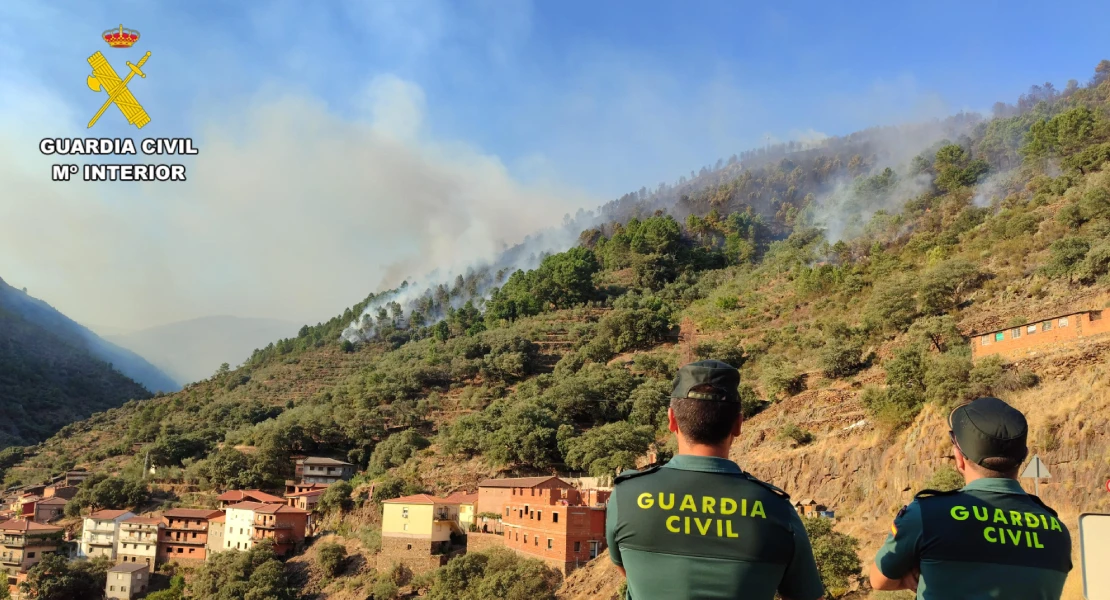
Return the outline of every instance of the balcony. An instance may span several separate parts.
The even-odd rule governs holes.
[[[0,545],[7,547],[14,548],[22,548],[26,546],[26,542],[24,538],[20,538],[8,537],[9,538],[4,538]]]
[[[261,529],[278,530],[293,529],[294,527],[293,523],[279,522],[267,522],[256,520],[253,524],[254,528]]]
[[[186,545],[191,545],[204,546],[207,540],[206,536],[202,537],[198,536],[197,538],[187,537],[182,536],[181,538],[176,539],[168,536],[164,536],[158,540],[158,543],[163,544]]]
[[[119,537],[120,541],[124,542],[145,543],[156,543],[157,537],[152,533],[145,533],[143,534],[121,534]]]
[[[93,533],[99,533],[113,535],[116,533],[116,528],[113,526],[99,524],[101,525],[95,525],[84,530]]]
[[[86,543],[91,546],[106,547],[110,547],[114,546],[114,540],[99,538],[95,539],[89,540],[88,539]]]
[[[177,523],[171,522],[165,526],[163,530],[171,531],[207,532],[208,527],[206,523],[200,525],[187,523]]]
[[[268,539],[280,544],[292,543],[296,541],[296,537],[289,531],[278,531],[269,533],[269,530],[257,530],[252,531],[251,538],[256,541]]]
[[[0,564],[8,565],[13,566],[19,566],[22,564],[23,558],[21,555],[0,555]]]

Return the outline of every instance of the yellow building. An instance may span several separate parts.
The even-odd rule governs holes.
[[[446,501],[458,505],[459,509],[459,523],[464,531],[469,531],[471,527],[476,521],[476,508],[478,500],[478,493],[455,492],[445,498]]]
[[[387,568],[394,562],[406,563],[414,572],[422,572],[445,564],[447,557],[452,551],[452,535],[461,536],[466,534],[459,520],[459,505],[446,499],[424,494],[387,500],[383,502],[382,535],[382,547],[378,562]]]

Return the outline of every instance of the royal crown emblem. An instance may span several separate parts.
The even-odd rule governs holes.
[[[113,29],[107,30],[102,34],[103,38],[111,47],[118,48],[129,48],[135,44],[140,37],[138,31],[123,28],[122,23],[118,29]]]

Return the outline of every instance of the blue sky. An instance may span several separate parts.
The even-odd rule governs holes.
[[[489,240],[512,240],[578,206],[592,207],[643,185],[652,186],[771,139],[782,141],[848,133],[868,126],[941,116],[960,110],[986,110],[997,100],[1012,101],[1033,83],[1086,80],[1107,49],[1105,3],[930,2],[804,3],[476,0],[462,3],[429,0],[304,2],[126,1],[87,3],[8,0],[0,9],[0,157],[10,157],[0,179],[22,197],[0,196],[0,267],[0,277],[22,284],[86,322],[132,328],[217,312],[315,321],[326,318],[380,285],[446,262],[464,263],[493,251]],[[85,136],[85,124],[105,97],[86,89],[87,57],[100,49],[119,72],[149,49],[148,78],[130,85],[153,119],[141,133],[127,126],[113,108],[93,132],[96,136],[195,137],[200,148],[187,185],[47,183],[48,162],[33,153],[40,137]],[[98,36],[121,23],[143,35],[133,50],[109,49]],[[305,292],[282,293],[298,277]],[[35,227],[49,227],[53,234],[32,236]]]

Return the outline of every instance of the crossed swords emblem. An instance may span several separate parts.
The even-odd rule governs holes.
[[[92,91],[97,92],[103,89],[108,94],[108,98],[89,123],[88,128],[92,128],[110,105],[115,104],[129,123],[140,129],[150,122],[150,117],[131,93],[127,86],[133,76],[137,74],[143,78],[147,77],[140,69],[151,56],[149,51],[139,60],[138,64],[126,63],[131,72],[121,81],[112,67],[99,51],[87,59],[93,70],[93,75],[88,76],[87,83]]]

